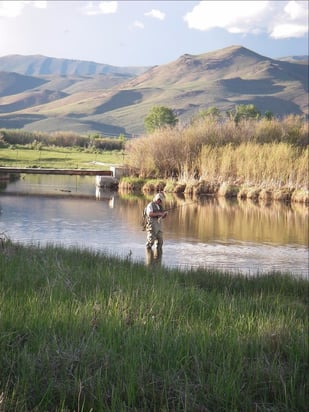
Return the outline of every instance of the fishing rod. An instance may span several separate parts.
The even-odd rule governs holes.
[[[182,207],[197,203],[197,200],[187,203],[183,203],[185,204],[175,206],[167,209],[163,209],[163,212],[171,211],[172,210]]]
[[[191,202],[182,204],[183,205],[178,205],[167,209],[163,209],[162,212],[166,212],[174,210],[178,208],[179,208],[193,204],[194,204],[198,201],[196,200]],[[146,222],[147,218],[146,213],[146,206],[143,211],[142,222],[141,221],[142,230],[144,231],[146,227]],[[162,217],[160,217],[157,219],[161,221]]]

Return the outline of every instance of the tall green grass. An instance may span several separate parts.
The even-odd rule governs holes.
[[[23,246],[4,242],[0,255],[0,365],[0,409],[4,411],[197,411],[307,411],[308,389],[308,281],[285,274],[274,273],[250,278],[239,275],[204,270],[184,272],[134,263],[129,258],[119,259],[89,251],[48,246],[44,248]]]

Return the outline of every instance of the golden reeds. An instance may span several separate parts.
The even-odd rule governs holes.
[[[178,181],[188,183],[192,181],[204,180],[210,182],[221,182],[234,183],[251,186],[258,186],[262,189],[269,188],[278,189],[284,187],[299,189],[308,189],[308,122],[298,116],[289,116],[281,120],[276,119],[246,120],[242,121],[237,125],[232,121],[221,122],[210,118],[195,122],[182,129],[178,127],[157,129],[153,134],[130,140],[126,145],[127,161],[130,166],[139,170],[141,176],[158,178],[177,177]]]

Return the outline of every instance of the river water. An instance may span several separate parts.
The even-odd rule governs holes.
[[[211,267],[252,275],[277,270],[289,272],[297,276],[308,276],[308,207],[300,204],[288,205],[276,202],[270,204],[202,197],[198,199],[184,196],[166,195],[166,208],[172,208],[163,223],[164,235],[163,255],[158,259],[145,251],[146,233],[141,230],[141,216],[143,208],[151,199],[152,195],[147,196],[105,191],[95,187],[95,177],[66,176],[22,175],[21,179],[15,182],[5,184],[0,191],[0,233],[15,242],[39,245],[60,244],[66,247],[77,246],[107,253],[143,262],[147,264],[161,264],[168,267],[186,268]]]

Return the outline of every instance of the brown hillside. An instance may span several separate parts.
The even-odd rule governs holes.
[[[13,72],[12,73],[4,72],[0,72],[0,97],[7,96],[15,94],[24,92],[26,90],[35,88],[40,86],[45,83],[46,83],[46,79],[40,79],[28,76],[21,75]]]
[[[120,129],[125,134],[142,134],[144,130],[143,120],[152,106],[161,105],[173,108],[181,122],[185,123],[201,109],[214,106],[224,112],[232,109],[239,104],[253,104],[263,113],[268,110],[279,116],[290,114],[298,114],[308,116],[308,65],[267,58],[240,46],[232,46],[224,49],[195,56],[186,54],[175,61],[160,66],[156,66],[133,78],[124,73],[103,75],[71,76],[39,76],[50,82],[33,90],[33,95],[41,93],[46,99],[30,99],[27,107],[18,103],[18,99],[25,99],[25,95],[17,93],[14,97],[14,102],[3,96],[0,100],[0,126],[5,127],[14,124],[14,115],[25,129],[50,131],[57,130],[75,130],[81,132],[98,132],[117,135]],[[46,90],[59,92],[47,96]]]

